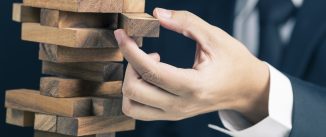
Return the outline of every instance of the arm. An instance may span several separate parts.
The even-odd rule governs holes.
[[[326,108],[326,89],[298,79],[290,76],[286,76],[282,74],[275,69],[270,67],[271,72],[270,94],[274,94],[269,97],[269,116],[255,125],[250,124],[241,114],[233,111],[221,111],[220,116],[225,127],[231,131],[226,131],[218,127],[211,125],[214,129],[231,135],[242,136],[253,136],[251,137],[259,136],[284,137],[290,135],[290,137],[322,136],[326,134],[324,127],[326,124],[325,116]],[[267,130],[272,129],[274,130]]]
[[[288,77],[283,74],[273,67],[269,65],[270,75],[269,85],[268,117],[257,123],[253,124],[249,122],[240,114],[234,111],[230,110],[224,110],[219,112],[219,115],[225,127],[231,131],[225,132],[234,136],[243,137],[248,137],[246,136],[255,137],[262,137],[260,136],[269,137],[288,137],[292,128],[292,119],[293,97],[293,92],[291,83]],[[220,128],[213,125],[209,125],[214,129],[218,130],[225,133],[224,129],[220,130]]]
[[[269,115],[268,108],[269,88],[270,78],[268,65],[253,56],[242,44],[220,29],[207,23],[191,13],[183,11],[176,11],[156,9],[153,14],[159,19],[162,26],[192,39],[197,42],[197,47],[196,56],[193,68],[185,69],[176,67],[160,62],[159,61],[159,54],[149,55],[140,50],[134,41],[126,35],[123,30],[119,30],[115,31],[116,38],[119,44],[120,49],[129,63],[126,73],[123,89],[123,110],[125,114],[136,119],[148,121],[159,120],[179,120],[210,112],[222,110],[230,110],[238,112],[246,119],[253,124],[259,123]],[[325,105],[325,90],[300,81],[290,77],[294,95],[293,129],[291,137],[315,135],[326,131],[322,128],[326,123],[324,119]]]
[[[326,123],[326,89],[317,86],[300,80],[292,77],[288,76],[292,84],[294,96],[293,117],[293,128],[290,137],[320,136],[324,136],[326,133],[325,127]]]

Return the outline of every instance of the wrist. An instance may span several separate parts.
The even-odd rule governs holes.
[[[268,108],[269,92],[270,78],[269,69],[267,64],[261,61],[257,61],[251,68],[247,74],[249,74],[245,80],[243,81],[246,81],[244,85],[246,90],[242,90],[243,93],[240,100],[242,100],[235,109],[235,110],[239,112],[252,123],[257,123],[262,120],[268,116]]]

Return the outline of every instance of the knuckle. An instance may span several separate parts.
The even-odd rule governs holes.
[[[182,25],[184,29],[182,30],[182,34],[186,36],[189,36],[190,34],[191,28],[193,27],[191,23],[192,23],[191,14],[190,12],[185,11],[184,16],[184,20],[182,24]]]
[[[124,114],[131,117],[132,115],[132,107],[130,103],[123,103],[122,110]]]

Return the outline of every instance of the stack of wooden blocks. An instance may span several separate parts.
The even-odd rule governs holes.
[[[10,124],[25,127],[34,127],[35,131],[34,137],[65,137],[76,136],[99,137],[114,137],[116,132],[132,130],[135,128],[135,120],[123,115],[122,110],[122,98],[121,94],[123,75],[123,56],[119,50],[114,34],[114,30],[119,28],[124,29],[141,47],[143,37],[159,37],[159,21],[148,14],[144,13],[145,7],[145,0],[24,0],[23,4],[15,3],[13,6],[13,21],[22,22],[22,40],[36,42],[40,43],[39,58],[42,62],[42,70],[43,74],[53,76],[42,77],[39,91],[26,89],[10,90],[6,92],[5,106],[7,110],[6,122]]]

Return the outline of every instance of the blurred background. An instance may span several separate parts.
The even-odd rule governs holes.
[[[0,136],[5,137],[33,137],[33,132],[32,128],[21,128],[5,124],[5,115],[4,100],[5,90],[10,89],[24,88],[33,89],[39,89],[39,80],[41,76],[41,63],[38,59],[38,43],[25,42],[20,39],[20,34],[21,24],[12,21],[12,4],[15,2],[21,2],[21,0],[2,0],[0,6],[0,76]],[[117,135],[121,137],[181,137],[185,136],[189,137],[224,136],[216,131],[212,130],[207,127],[207,123],[219,124],[218,116],[216,112],[213,113],[177,122],[137,122],[137,130],[135,131],[124,133]],[[187,39],[180,35],[161,28],[161,35],[159,39],[145,39],[144,45],[143,49],[147,52],[158,52],[161,56],[163,62],[174,65],[178,67],[189,68],[193,65],[193,61],[195,50],[195,44],[192,40]],[[188,10],[195,13],[209,22],[222,28],[229,28],[230,17],[225,17],[225,20],[221,21],[216,19],[215,16],[223,17],[223,13],[217,12],[217,9],[224,9],[229,7],[219,4],[214,1],[182,0],[147,0],[146,12],[151,14],[155,7],[160,7],[172,9],[177,9]],[[233,0],[216,0],[220,3],[228,3],[233,2]]]
[[[39,77],[40,77],[41,67],[40,61],[38,61],[38,47],[36,43],[32,43],[24,42],[20,40],[20,33],[21,25],[12,21],[11,17],[12,13],[12,3],[17,2],[22,2],[19,0],[6,0],[1,2],[0,9],[0,15],[1,19],[0,28],[0,42],[1,40],[0,49],[0,102],[1,106],[0,113],[0,128],[1,136],[6,137],[32,137],[33,133],[31,128],[22,128],[9,125],[5,124],[5,113],[4,102],[5,90],[8,89],[25,88],[38,89]]]

